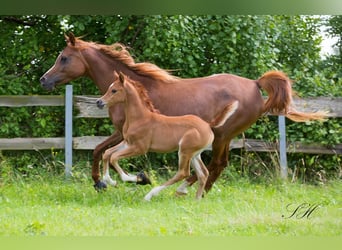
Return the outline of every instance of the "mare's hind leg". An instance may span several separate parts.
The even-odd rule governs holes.
[[[213,157],[208,168],[209,174],[206,185],[205,186],[205,191],[208,192],[212,187],[215,182],[221,174],[228,164],[228,158],[230,146],[230,141],[228,141],[227,144],[223,145],[222,150],[218,155],[213,154]]]
[[[190,161],[192,157],[192,155],[187,154],[179,153],[179,168],[175,176],[173,177],[163,184],[159,186],[153,188],[144,198],[146,201],[150,201],[153,196],[155,196],[161,191],[167,187],[189,176],[190,174]]]

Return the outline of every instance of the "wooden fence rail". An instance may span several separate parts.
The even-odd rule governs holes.
[[[54,138],[22,138],[0,139],[0,150],[30,150],[59,149],[65,149],[65,137],[56,137]],[[342,144],[338,144],[333,146],[325,146],[318,144],[307,144],[299,142],[288,142],[286,148],[287,153],[299,153],[322,154],[342,154]],[[266,142],[261,140],[249,139],[236,139],[231,142],[230,149],[237,149],[242,148],[247,151],[262,152],[272,152],[279,151],[279,142]],[[80,137],[73,137],[73,150],[93,150],[95,146],[108,137],[105,136],[84,136]]]
[[[325,111],[329,111],[329,117],[333,118],[334,117],[342,117],[342,98],[322,97],[294,99],[294,103],[298,110],[305,112],[314,112],[320,110]],[[75,96],[74,101],[75,105],[79,111],[77,117],[102,118],[109,117],[106,109],[99,110],[96,105],[95,102],[99,96]]]
[[[2,95],[0,98],[0,107],[17,107],[40,106],[65,106],[65,96],[47,95],[20,96],[6,95]],[[294,103],[299,110],[306,112],[313,112],[319,110],[329,111],[329,117],[342,117],[342,98],[332,97],[310,97],[312,98],[294,99]],[[108,114],[106,108],[100,110],[96,106],[95,102],[99,96],[73,96],[74,104],[80,112],[77,117],[100,118],[104,118],[108,117]]]
[[[65,149],[65,137],[59,138],[0,138],[0,150],[25,150],[60,149]],[[313,98],[295,99],[294,102],[299,111],[313,112],[319,110],[324,110],[329,111],[329,116],[332,118],[342,117],[342,98],[320,97]],[[43,96],[0,96],[0,107],[17,107],[40,106],[65,106],[65,96],[51,96],[53,95]],[[106,108],[101,110],[97,108],[95,102],[98,96],[73,96],[74,106],[78,111],[76,118],[106,118],[108,115]],[[318,144],[306,144],[299,142],[288,143],[286,148],[288,153],[302,153],[325,154],[342,154],[342,144],[331,146],[325,146]],[[232,141],[231,148],[243,148],[248,151],[267,152],[279,150],[279,143],[266,142],[261,140],[243,139]],[[82,137],[73,137],[72,140],[73,149],[78,150],[92,150],[98,144],[106,138],[105,136],[84,136]]]

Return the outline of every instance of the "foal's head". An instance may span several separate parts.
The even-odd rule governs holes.
[[[98,108],[102,108],[106,105],[109,107],[114,105],[118,103],[124,102],[127,98],[127,96],[136,96],[133,98],[139,98],[144,106],[151,112],[156,113],[160,113],[158,109],[155,108],[151,100],[148,95],[147,91],[141,83],[132,80],[121,72],[119,74],[114,70],[114,81],[109,87],[104,95],[96,101]]]
[[[98,99],[96,103],[99,108],[103,108],[106,104],[109,107],[117,103],[124,102],[125,100],[126,94],[124,89],[125,77],[122,73],[118,74],[116,73],[118,72],[114,71],[114,81],[109,87],[106,93],[99,99]]]

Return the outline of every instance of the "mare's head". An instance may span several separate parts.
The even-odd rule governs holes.
[[[126,78],[124,74],[120,72],[119,75],[115,70],[114,73],[114,81],[109,87],[104,95],[96,101],[97,106],[102,109],[106,104],[108,107],[112,106],[117,103],[124,102],[126,97],[124,86]]]
[[[54,65],[39,79],[43,88],[50,91],[54,89],[56,85],[63,84],[68,82],[81,76],[85,75],[86,71],[86,63],[80,51],[81,44],[79,44],[81,40],[77,39],[71,32],[69,35],[65,35],[67,45],[57,58]]]

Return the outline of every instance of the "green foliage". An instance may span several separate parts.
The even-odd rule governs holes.
[[[148,61],[154,63],[163,68],[173,70],[173,74],[183,77],[196,77],[225,72],[236,74],[249,78],[256,79],[269,70],[276,69],[285,71],[295,82],[293,86],[299,96],[342,96],[341,55],[334,55],[323,60],[319,55],[321,38],[319,32],[322,24],[328,25],[330,34],[337,36],[341,36],[341,16],[334,16],[323,22],[318,16],[221,16],[215,15],[185,16],[181,15],[167,16],[162,15],[144,16],[127,15],[101,16],[56,15],[56,16],[35,15],[31,16],[0,16],[1,54],[0,60],[0,95],[64,94],[64,88],[60,87],[52,93],[48,93],[42,89],[39,83],[39,77],[52,66],[57,55],[65,46],[63,34],[71,30],[78,36],[86,35],[83,39],[108,44],[120,42],[131,47],[130,51],[137,62]],[[55,137],[64,136],[64,110],[60,107],[29,107],[27,108],[0,108],[0,138],[22,137]],[[329,145],[342,142],[341,119],[331,119],[324,123],[293,123],[287,120],[287,132],[289,141],[317,142]],[[74,136],[91,135],[109,135],[113,130],[109,119],[75,119]],[[277,117],[264,117],[245,132],[245,137],[277,141]],[[89,95],[100,93],[89,79],[83,78],[73,81],[74,93],[78,95]],[[173,154],[166,156],[149,156],[149,167],[157,166],[176,165],[176,158]],[[312,165],[327,167],[337,162],[328,157],[316,157]],[[22,161],[33,162],[37,161],[22,153]],[[306,157],[300,155],[290,155],[298,162]],[[144,158],[134,165],[147,165]],[[337,46],[341,47],[341,38]]]

